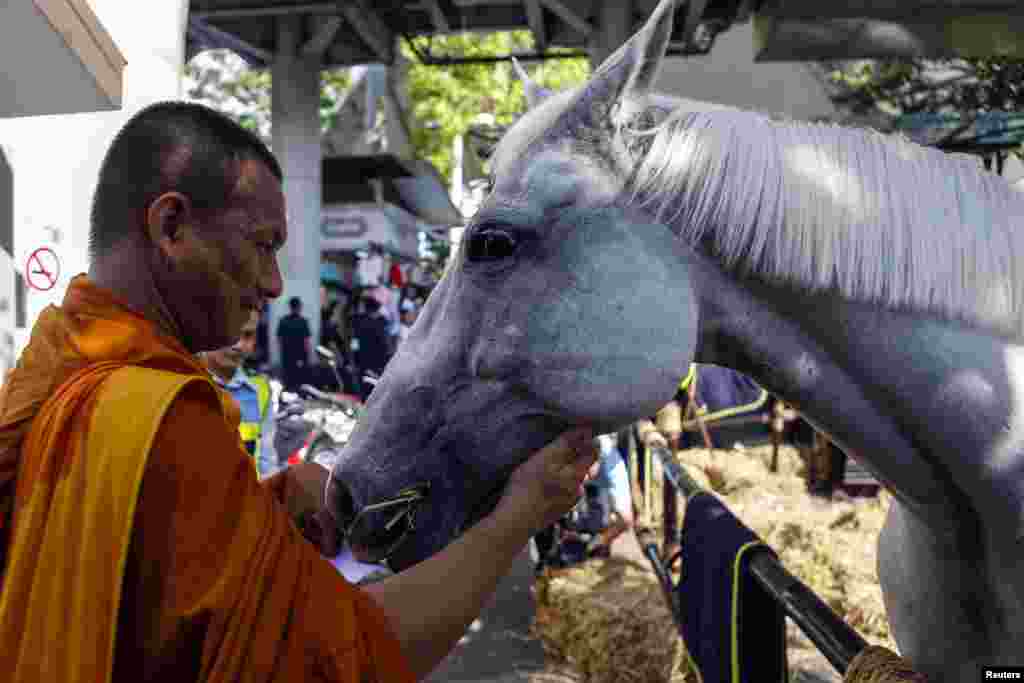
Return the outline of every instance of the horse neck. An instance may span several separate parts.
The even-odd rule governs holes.
[[[1011,189],[1001,178],[981,171],[973,159],[954,157],[872,133],[810,124],[782,124],[753,113],[730,109],[696,111],[691,102],[650,131],[628,141],[643,152],[634,171],[631,202],[644,208],[691,245],[701,249],[727,271],[812,292],[835,289],[844,299],[894,309],[905,309],[965,322],[1017,336],[1024,327],[1024,269],[1014,268],[1017,258],[1024,255],[1024,236],[1013,227],[1014,217],[1024,215],[1024,195]]]

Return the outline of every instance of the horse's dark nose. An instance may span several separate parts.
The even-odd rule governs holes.
[[[378,562],[386,560],[392,553],[408,536],[415,526],[415,514],[419,503],[411,501],[405,502],[392,502],[369,506],[360,511],[348,532],[347,539],[354,548],[359,547],[365,555]]]

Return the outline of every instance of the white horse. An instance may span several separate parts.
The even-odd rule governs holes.
[[[733,367],[795,406],[818,428],[869,468],[896,496],[879,543],[879,573],[892,630],[904,656],[935,681],[976,681],[981,665],[1024,665],[1024,253],[1024,197],[969,158],[947,155],[879,134],[832,126],[776,121],[755,113],[707,107],[650,94],[672,27],[674,0],[663,0],[647,23],[578,90],[550,96],[507,132],[492,158],[494,190],[468,228],[456,261],[428,301],[409,338],[389,366],[332,477],[328,498],[338,522],[400,569],[435,552],[488,511],[511,469],[568,425],[588,422],[607,432],[662,407],[693,360]],[[409,497],[406,519],[364,508],[415,484],[428,494]]]

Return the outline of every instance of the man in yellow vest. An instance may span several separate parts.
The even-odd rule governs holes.
[[[273,444],[276,410],[272,396],[269,378],[265,374],[248,372],[244,367],[244,363],[255,351],[259,314],[253,310],[249,320],[243,328],[239,339],[234,345],[203,353],[202,356],[215,382],[232,396],[240,407],[241,417],[239,432],[244,446],[253,459],[259,475],[264,478],[281,468]]]

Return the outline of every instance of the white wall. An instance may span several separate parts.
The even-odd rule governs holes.
[[[14,172],[14,214],[15,218],[14,265],[22,273],[28,255],[39,246],[51,246],[62,262],[58,283],[50,292],[27,291],[28,328],[15,331],[16,353],[20,353],[38,313],[49,303],[59,303],[72,276],[87,269],[87,244],[91,198],[102,157],[117,130],[135,111],[155,101],[180,98],[184,55],[184,33],[187,14],[187,0],[132,1],[120,0],[87,0],[127,60],[124,76],[123,107],[121,111],[0,120],[0,140]],[[39,87],[61,87],[52,83],[39,83]],[[56,235],[46,227],[57,228]]]
[[[4,249],[0,249],[0,274],[4,274],[0,279],[0,302],[4,302],[0,307],[0,382],[5,375],[8,369],[12,368],[16,359],[15,353],[13,333],[15,326],[15,282],[13,274],[14,269],[13,260]]]

